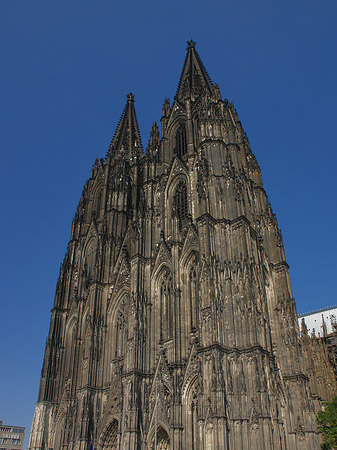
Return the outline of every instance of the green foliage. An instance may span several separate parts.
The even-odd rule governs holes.
[[[322,435],[323,443],[321,446],[322,450],[328,450],[333,449],[337,447],[337,396],[333,398],[332,402],[327,402],[325,405],[324,411],[319,411],[317,415],[318,429]]]

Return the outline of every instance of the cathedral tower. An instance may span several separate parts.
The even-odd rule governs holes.
[[[106,158],[96,162],[86,183],[72,224],[71,237],[59,275],[42,370],[40,389],[30,436],[29,450],[87,450],[91,447],[98,450],[135,450],[156,449],[193,450],[314,450],[319,448],[314,412],[303,364],[296,313],[281,235],[262,182],[261,173],[233,104],[223,100],[218,86],[212,83],[195,48],[195,43],[190,40],[176,95],[172,105],[167,98],[162,108],[161,130],[153,123],[148,145],[144,154],[135,112],[134,97],[130,94]]]

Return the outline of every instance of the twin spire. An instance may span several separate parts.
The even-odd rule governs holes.
[[[138,156],[142,151],[142,144],[134,104],[134,95],[130,92],[127,96],[127,103],[124,109],[109,149],[109,151],[115,151],[122,152],[131,159]]]
[[[176,100],[183,101],[189,97],[193,102],[195,100],[205,91],[212,95],[212,82],[197,52],[195,48],[196,43],[191,40],[187,42],[187,53],[179,83],[176,95]]]
[[[178,101],[182,102],[188,99],[195,101],[202,93],[207,92],[211,97],[213,92],[213,85],[211,80],[195,48],[196,43],[191,40],[187,42],[187,52],[177,91],[175,98]],[[131,93],[127,95],[127,103],[123,112],[113,139],[108,152],[122,152],[131,159],[139,156],[142,152],[142,145],[134,104],[134,95]]]

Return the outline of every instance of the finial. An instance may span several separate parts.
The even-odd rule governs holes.
[[[194,40],[189,40],[187,43],[188,46],[187,49],[194,48],[195,48],[196,42],[192,41]]]
[[[129,93],[127,96],[128,102],[132,102],[133,104],[134,100],[134,96],[133,93]]]

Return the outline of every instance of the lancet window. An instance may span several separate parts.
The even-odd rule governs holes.
[[[170,272],[166,271],[161,279],[160,288],[160,340],[167,340],[172,338],[172,277]]]
[[[115,333],[114,352],[114,357],[117,358],[124,356],[126,348],[127,330],[126,323],[127,325],[127,304],[125,298],[122,301],[116,317]]]
[[[197,275],[195,266],[193,265],[190,270],[189,275],[189,287],[190,307],[191,327],[191,331],[197,328],[197,324],[198,304],[198,292]]]
[[[94,272],[96,260],[97,246],[97,240],[94,238],[91,242],[87,251],[86,263],[87,273],[87,281],[90,283],[93,279]]]
[[[67,377],[70,378],[72,377],[73,363],[75,355],[76,335],[76,323],[74,319],[68,329],[66,340],[66,348],[68,352],[67,354],[66,361],[66,369]]]
[[[88,382],[89,374],[89,356],[92,351],[92,325],[90,316],[88,311],[84,316],[82,332],[83,332],[82,343],[81,347],[82,349],[82,385],[84,385]]]
[[[176,189],[174,196],[174,207],[176,215],[178,218],[180,227],[186,225],[188,216],[188,208],[187,191],[185,182],[181,181],[180,181]]]
[[[153,437],[151,448],[153,450],[170,450],[170,442],[169,437],[166,431],[160,426],[159,428],[158,426],[157,433]]]
[[[187,407],[189,411],[188,412],[188,419],[190,427],[192,437],[191,442],[191,450],[196,450],[196,445],[195,445],[198,441],[198,427],[197,423],[198,409],[198,393],[199,387],[198,382],[195,382],[189,394],[188,403]]]
[[[180,157],[181,157],[187,153],[187,143],[186,132],[186,128],[184,124],[181,124],[178,129],[176,133],[175,140],[175,153]]]
[[[95,212],[96,212],[96,217],[98,217],[99,218],[101,206],[102,200],[102,192],[101,189],[97,197]]]

